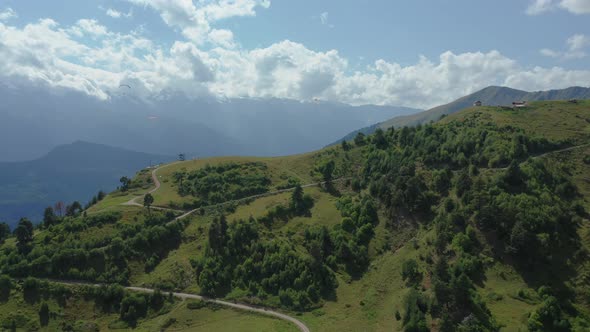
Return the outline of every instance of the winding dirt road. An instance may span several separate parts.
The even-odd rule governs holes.
[[[177,298],[186,299],[195,299],[218,304],[236,309],[259,313],[262,314],[275,317],[284,320],[288,321],[296,325],[298,329],[302,332],[310,332],[309,328],[302,322],[292,317],[282,313],[263,308],[256,307],[248,305],[207,298],[199,295],[184,293],[180,293],[175,292],[171,293]],[[132,291],[148,293],[152,293],[155,291],[153,289],[138,287],[127,287],[125,288]]]
[[[173,219],[171,222],[183,219],[192,214],[198,211],[202,208],[209,208],[222,206],[227,204],[236,203],[248,200],[275,195],[282,193],[293,191],[296,187],[292,187],[290,188],[282,189],[245,197],[239,199],[231,200],[219,203],[200,207],[189,211],[179,210],[157,206],[151,206],[152,209],[167,211],[171,211],[183,213],[183,214]],[[175,164],[179,162],[172,162],[174,163],[167,164],[154,169],[151,174],[153,182],[155,186],[148,193],[152,194],[162,187],[157,175],[157,171],[164,168]],[[142,207],[144,206],[136,201],[146,196],[145,194],[120,204],[126,206],[135,206]],[[310,183],[300,186],[303,188],[318,186],[326,184],[326,180],[321,182]],[[345,178],[340,178],[332,180],[332,182],[339,182],[351,179],[349,176]]]
[[[590,143],[585,143],[587,144],[583,144],[557,150],[545,152],[541,154],[529,157],[532,159],[538,159],[543,158],[549,155],[561,153],[578,149],[590,146]],[[504,167],[488,168],[485,168],[485,169],[497,171],[500,170],[506,170],[510,167],[508,166]]]
[[[218,304],[236,309],[254,312],[278,318],[295,324],[301,332],[310,332],[310,330],[304,323],[297,319],[288,315],[275,311],[261,307],[257,307],[249,305],[208,298],[194,294],[173,292],[173,296],[183,299],[196,299]],[[291,191],[296,187],[289,188],[250,196],[235,200],[228,201],[217,204],[202,207],[203,208],[209,208],[242,201],[252,199],[278,194]],[[154,186],[148,193],[154,193],[162,186],[158,178],[157,171],[161,169],[177,163],[175,162],[158,167],[152,170],[151,174]],[[187,211],[176,210],[162,207],[152,206],[152,209],[175,211],[184,213],[171,221],[172,222],[182,219],[192,214],[201,209],[199,208]],[[124,288],[133,291],[148,293],[154,293],[154,289],[130,286]],[[136,201],[146,195],[136,197],[122,204],[126,206],[135,206],[144,207]],[[90,285],[98,287],[101,284],[88,284],[80,282],[72,282],[56,281],[64,284],[75,285]],[[327,182],[320,182],[303,185],[300,187],[305,188],[324,184]],[[347,178],[342,178],[331,181],[334,182],[345,180]]]
[[[179,162],[173,162],[163,166],[153,169],[151,173],[152,180],[154,184],[154,188],[153,188],[145,194],[140,196],[135,197],[128,201],[120,204],[126,206],[135,206],[142,207],[144,206],[136,201],[142,199],[147,193],[151,194],[155,192],[160,188],[161,184],[159,180],[157,175],[157,171],[161,169],[173,165]],[[156,206],[151,206],[152,209],[168,211],[185,212],[185,211]]]
[[[301,332],[310,332],[310,329],[301,321],[288,315],[275,311],[261,307],[258,307],[250,305],[224,301],[210,298],[194,294],[176,292],[172,292],[172,295],[183,300],[192,299],[213,303],[240,310],[254,312],[265,315],[270,316],[290,322],[296,325]],[[99,284],[80,281],[70,281],[50,279],[45,279],[54,283],[70,286],[85,286],[98,287],[107,286],[104,284]],[[140,287],[128,286],[124,289],[131,291],[151,294],[155,292],[155,289]]]

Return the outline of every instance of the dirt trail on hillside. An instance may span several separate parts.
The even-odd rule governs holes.
[[[240,310],[253,312],[281,319],[295,324],[301,332],[310,332],[310,330],[304,323],[297,319],[288,315],[262,307],[245,304],[231,302],[209,298],[195,294],[176,292],[172,292],[173,296],[184,300],[187,299],[192,299],[205,301]],[[100,287],[106,285],[89,283],[78,281],[69,281],[51,280],[49,281],[64,285],[85,286]],[[146,293],[154,293],[155,289],[140,287],[129,286],[124,289],[132,291]]]

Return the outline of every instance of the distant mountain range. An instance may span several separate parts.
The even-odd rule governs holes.
[[[46,155],[36,160],[21,162],[0,162],[0,221],[6,221],[13,225],[20,217],[27,217],[39,221],[44,208],[53,204],[58,201],[63,201],[67,203],[77,200],[84,204],[100,190],[107,192],[114,190],[119,184],[120,176],[132,176],[137,171],[149,165],[170,161],[175,158],[165,156],[136,152],[108,146],[78,141],[72,144],[59,146]]]
[[[209,98],[190,99],[178,94],[167,94],[146,101],[132,96],[132,87],[128,95],[113,93],[111,100],[102,101],[84,94],[68,91],[58,91],[41,88],[2,86],[0,82],[0,161],[28,160],[38,158],[56,146],[78,140],[93,142],[156,154],[175,155],[182,152],[189,156],[203,157],[221,155],[259,155],[266,156],[294,154],[315,150],[355,129],[399,115],[413,114],[421,110],[401,107],[367,105],[356,107],[344,104],[319,101],[307,102],[279,99],[236,99],[220,100]]]
[[[426,111],[404,116],[398,116],[390,119],[355,131],[350,133],[335,143],[338,143],[343,140],[348,140],[352,139],[360,132],[367,134],[374,132],[378,127],[385,129],[392,127],[398,128],[406,126],[413,126],[438,120],[442,115],[446,115],[454,113],[471,106],[477,101],[481,101],[483,105],[510,105],[515,101],[563,100],[576,99],[590,99],[590,88],[580,87],[573,87],[557,90],[530,92],[504,87],[494,86],[490,86],[472,94],[465,96],[447,104],[435,107]]]

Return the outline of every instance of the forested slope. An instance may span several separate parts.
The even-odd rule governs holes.
[[[151,180],[148,171],[139,173],[128,191],[115,191],[90,208],[65,218],[47,213],[45,223],[33,231],[25,219],[0,248],[0,269],[13,286],[6,303],[0,305],[0,321],[11,324],[7,306],[24,296],[25,278],[81,280],[197,293],[272,308],[296,315],[313,331],[403,330],[408,331],[495,331],[499,330],[580,331],[588,330],[590,279],[588,210],[590,166],[590,102],[537,102],[518,110],[490,107],[470,108],[434,124],[383,131],[313,153],[279,158],[220,158],[173,163],[156,171],[161,184],[148,208],[120,205],[145,192]],[[213,327],[166,311],[174,302],[147,310],[150,299],[116,292],[107,306],[100,305],[111,291],[104,287],[103,292],[84,293],[86,306],[95,308],[96,318],[80,318],[89,324],[100,320],[102,326],[132,326],[149,330],[160,316],[163,328],[205,330]],[[50,322],[68,320],[67,314],[81,297],[80,292],[62,295],[49,310],[66,314],[51,316]],[[225,327],[234,327],[258,319],[243,312]],[[25,305],[35,308],[54,298],[49,294]],[[195,314],[211,308],[191,305]],[[185,210],[194,211],[189,217],[176,219]],[[14,324],[33,324],[35,317]]]

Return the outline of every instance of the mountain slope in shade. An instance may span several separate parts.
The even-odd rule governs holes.
[[[565,89],[531,92],[524,91],[506,87],[490,86],[472,94],[465,96],[445,105],[438,106],[429,110],[411,115],[395,117],[386,121],[355,131],[345,136],[343,139],[350,140],[360,132],[367,134],[374,132],[376,128],[386,129],[392,127],[397,128],[407,126],[412,126],[438,120],[443,115],[452,114],[471,106],[477,101],[481,101],[483,105],[500,106],[510,105],[515,101],[567,100],[572,99],[590,99],[590,88],[580,87],[570,87]]]
[[[35,160],[22,162],[6,162],[0,163],[0,220],[14,224],[20,217],[26,217],[38,221],[44,208],[58,201],[70,202],[77,200],[84,204],[101,189],[106,192],[113,190],[118,186],[120,177],[133,175],[136,171],[152,164],[170,161],[172,157],[136,152],[108,146],[79,141],[71,144],[59,146],[43,157]]]

